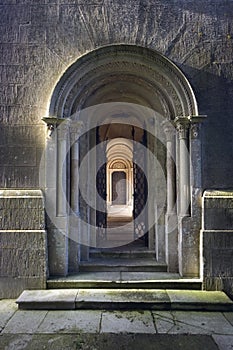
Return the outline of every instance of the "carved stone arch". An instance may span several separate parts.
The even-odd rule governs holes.
[[[133,77],[137,81],[143,83],[146,92],[151,85],[152,91],[157,92],[162,96],[170,113],[171,118],[198,114],[197,105],[191,86],[184,75],[179,68],[168,59],[158,52],[150,49],[132,45],[111,45],[102,47],[87,54],[78,59],[74,64],[69,67],[58,83],[53,93],[49,113],[51,116],[64,117],[69,117],[69,114],[75,111],[71,107],[75,105],[80,109],[87,105],[87,90],[90,97],[92,92],[97,91],[103,84],[107,84],[110,78],[114,77],[119,80],[124,78],[129,79]],[[99,102],[91,100],[94,105]],[[152,108],[157,107],[152,104]]]

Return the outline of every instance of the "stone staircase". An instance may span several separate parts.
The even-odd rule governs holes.
[[[182,278],[178,273],[158,272],[132,272],[117,271],[113,272],[82,272],[64,277],[52,277],[47,280],[47,289],[77,289],[81,288],[88,289],[153,289],[194,290],[202,290],[202,280],[198,278]]]
[[[88,261],[84,261],[80,263],[80,272],[115,272],[119,271],[123,272],[167,272],[167,266],[165,263],[156,261],[154,254],[152,251],[143,250],[135,251],[115,249],[109,249],[99,250],[95,249],[90,251],[90,258]]]

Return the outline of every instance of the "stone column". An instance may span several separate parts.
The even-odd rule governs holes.
[[[67,121],[63,121],[60,125],[57,130],[57,170],[58,168],[57,177],[57,216],[63,216],[63,217],[67,215],[67,195],[66,191],[67,173],[66,157],[67,153],[67,147],[68,125]]]
[[[190,153],[192,161],[192,173],[191,175],[193,188],[197,189],[201,189],[201,197],[202,195],[202,181],[201,177],[202,171],[201,167],[202,165],[201,144],[201,130],[202,122],[206,119],[206,115],[201,115],[197,116],[191,116],[190,123],[191,121],[190,134]],[[200,197],[198,200],[199,201]]]
[[[80,217],[79,208],[79,141],[78,139],[81,133],[82,126],[82,122],[78,121],[71,121],[70,124],[70,167],[71,171],[70,186],[71,187],[70,192],[71,212],[69,218],[69,272],[78,272],[79,268],[80,254],[80,249],[79,240],[80,228],[79,215]]]
[[[176,186],[175,179],[176,181],[175,168],[175,164],[174,160],[175,154],[175,144],[174,140],[175,130],[173,126],[170,121],[166,121],[163,126],[165,135],[166,135],[166,148],[167,152],[166,157],[167,179],[167,214],[173,214],[175,213],[176,191]]]
[[[189,138],[190,118],[186,117],[177,117],[175,120],[179,136],[179,193],[180,203],[179,207],[180,209],[179,216],[190,216],[190,166],[189,143]]]
[[[166,228],[165,243],[166,249],[165,254],[169,272],[178,272],[178,256],[177,252],[178,240],[177,219],[176,206],[176,180],[175,157],[175,129],[171,121],[167,121],[163,123],[163,127],[166,138],[166,158],[167,180],[167,211],[165,217]]]
[[[70,124],[70,130],[71,152],[71,208],[76,215],[79,215],[79,146],[78,137],[80,136],[82,127],[82,123],[77,121],[75,121]]]
[[[180,197],[179,218],[179,242],[178,246],[179,254],[179,272],[184,277],[200,277],[200,240],[201,218],[201,195],[202,191],[201,178],[201,149],[200,126],[200,121],[202,121],[205,116],[192,116],[184,117],[179,117],[175,120],[178,132],[179,140],[179,193]]]

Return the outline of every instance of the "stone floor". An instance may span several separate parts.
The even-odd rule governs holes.
[[[233,350],[233,312],[174,311],[152,311],[148,310],[138,311],[76,310],[60,311],[50,311],[46,310],[34,311],[18,310],[14,300],[0,300],[0,350],[40,349],[61,350],[65,349],[116,350],[136,349],[185,350],[218,350]]]

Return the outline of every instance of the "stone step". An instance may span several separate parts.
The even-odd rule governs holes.
[[[167,272],[167,265],[164,263],[159,263],[154,259],[135,259],[111,258],[105,259],[99,258],[94,259],[90,259],[90,261],[80,262],[80,272],[109,272],[113,271],[136,272]]]
[[[138,310],[142,309],[159,310],[175,310],[210,311],[233,311],[233,303],[224,292],[187,290],[164,290],[152,289],[148,290],[142,289],[96,289],[92,290],[88,289],[62,289],[58,290],[25,290],[16,301],[18,305],[19,309],[30,310],[76,310],[85,309],[128,310],[133,309]]]
[[[175,273],[159,272],[119,272],[81,272],[76,275],[70,275],[66,277],[53,277],[47,280],[47,287],[50,289],[89,288],[126,289],[140,289],[144,288],[149,289],[184,289],[201,290],[202,286],[202,281],[199,279],[193,279],[181,278],[179,274]]]
[[[155,253],[154,251],[144,250],[137,250],[139,251],[131,250],[109,249],[104,249],[100,250],[96,249],[91,249],[90,252],[90,258],[95,259],[101,259],[99,258],[106,259],[111,258],[130,259],[145,259],[143,258],[150,259],[154,259],[155,257]]]

